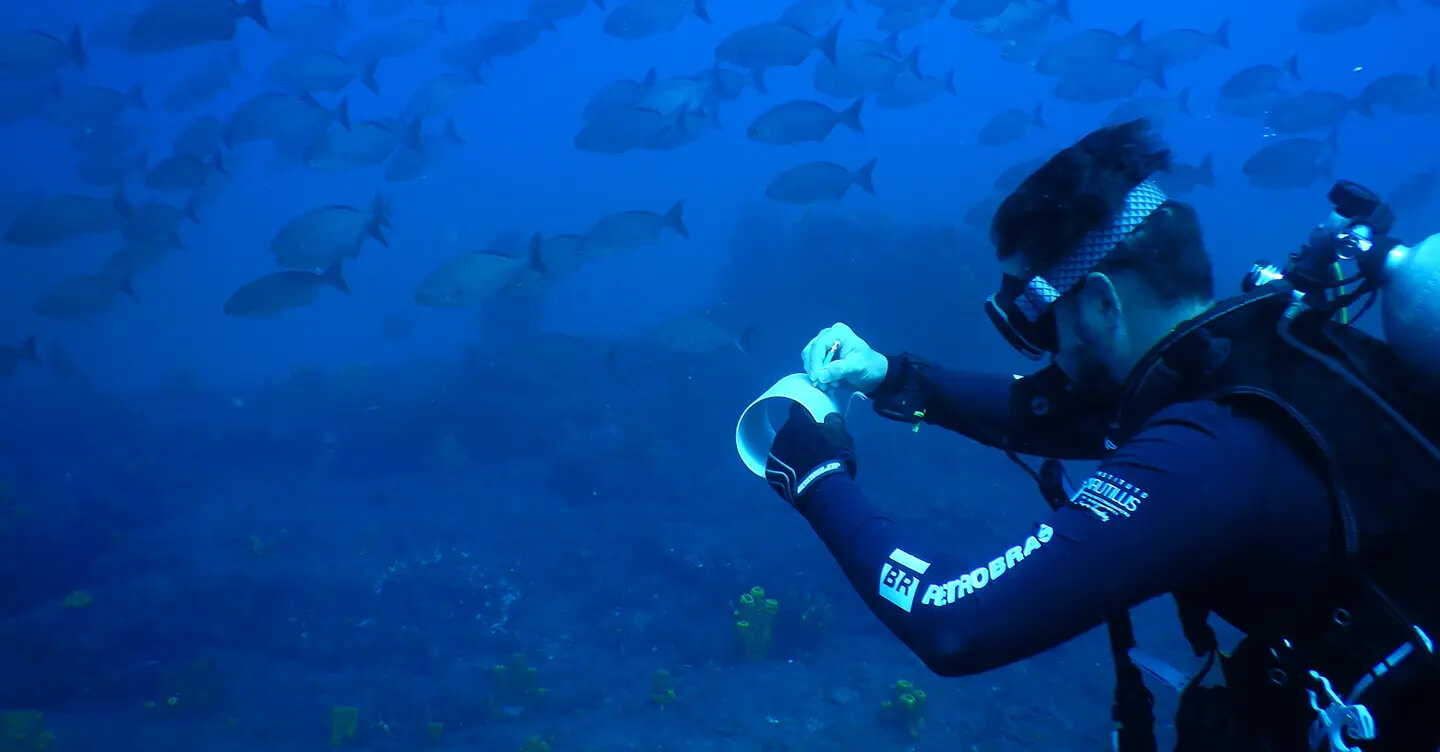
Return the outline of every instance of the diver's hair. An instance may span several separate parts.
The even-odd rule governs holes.
[[[1170,168],[1171,152],[1161,144],[1145,118],[1097,130],[1050,158],[1003,201],[992,220],[991,237],[1001,261],[1020,253],[1028,268],[1039,274],[1075,251],[1090,231],[1104,227],[1123,206],[1129,193],[1152,173]]]
[[[1042,273],[1077,249],[1090,231],[1106,226],[1123,206],[1129,193],[1153,173],[1169,169],[1172,154],[1158,139],[1147,120],[1141,119],[1094,131],[1074,145],[1057,154],[1028,177],[1001,205],[992,220],[991,234],[1001,261],[1019,253],[1031,273]],[[1160,206],[1099,263],[1092,271],[1110,274],[1127,271],[1137,274],[1162,303],[1213,300],[1213,273],[1196,212],[1188,205],[1171,199]]]
[[[1186,204],[1174,200],[1163,203],[1091,271],[1112,275],[1118,272],[1132,272],[1142,280],[1161,304],[1213,301],[1214,285],[1212,264],[1203,242],[1203,235],[1195,209]],[[1083,280],[1071,290],[1083,289]]]

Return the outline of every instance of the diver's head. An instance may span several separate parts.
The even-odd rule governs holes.
[[[1001,289],[987,301],[987,311],[995,325],[1017,349],[1035,359],[1049,355],[1081,389],[1105,393],[1119,385],[1142,356],[1179,323],[1208,306],[1213,296],[1213,275],[1194,210],[1170,199],[1147,178],[1170,165],[1170,152],[1161,145],[1144,119],[1095,131],[1050,159],[1003,201],[992,222],[991,233],[1003,271]]]

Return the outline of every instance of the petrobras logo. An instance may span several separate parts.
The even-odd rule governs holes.
[[[1004,554],[992,560],[987,564],[946,583],[928,585],[922,600],[922,605],[943,606],[957,602],[973,592],[984,588],[1034,553],[1053,538],[1053,529],[1047,525],[1041,524],[1035,534],[1030,536],[1021,544],[1007,549]]]
[[[1107,522],[1116,517],[1130,518],[1148,497],[1148,493],[1131,483],[1109,473],[1098,471],[1085,480],[1071,499],[1071,503],[1088,510],[1103,522]]]
[[[878,592],[884,598],[907,612],[912,610],[914,599],[920,583],[919,577],[927,572],[931,564],[897,547],[882,566]]]

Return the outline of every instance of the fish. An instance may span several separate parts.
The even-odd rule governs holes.
[[[1328,130],[1336,127],[1352,109],[1350,98],[1338,93],[1314,90],[1309,90],[1291,98],[1267,115],[1265,126],[1278,134],[1295,134],[1318,130]]]
[[[129,27],[120,42],[121,46],[130,53],[145,54],[166,52],[234,38],[238,20],[248,18],[263,29],[269,31],[269,25],[260,0],[156,0],[145,8]]]
[[[1162,68],[1145,69],[1130,61],[1110,60],[1097,63],[1078,65],[1067,70],[1052,92],[1056,98],[1073,102],[1090,104],[1130,97],[1147,78],[1162,90],[1166,88]]]
[[[157,192],[191,192],[203,186],[210,171],[216,171],[228,175],[220,153],[216,152],[208,160],[188,155],[175,155],[162,161],[149,171],[144,182],[146,187]]]
[[[76,194],[71,194],[38,201],[24,208],[12,221],[4,238],[7,243],[15,246],[35,248],[53,247],[82,236],[113,231],[121,227],[124,217],[131,210],[123,201]]]
[[[4,83],[0,85],[0,123],[9,123],[18,122],[43,116],[54,88],[48,86]]]
[[[383,195],[377,193],[367,209],[338,204],[324,206],[309,210],[294,217],[281,228],[273,238],[269,246],[279,266],[290,269],[324,269],[343,258],[357,257],[365,238],[373,239],[389,248],[389,243],[382,230],[389,224]]]
[[[998,14],[978,21],[972,26],[975,35],[994,40],[1016,42],[1037,37],[1046,32],[1055,20],[1071,21],[1068,0],[1055,0],[1049,3],[1038,0],[1013,0]]]
[[[385,180],[392,182],[401,182],[428,178],[433,171],[444,163],[445,159],[456,149],[467,144],[457,129],[454,119],[449,118],[441,135],[437,136],[422,134],[420,119],[413,121],[401,146],[391,159],[385,171]]]
[[[1043,104],[1039,103],[1032,109],[1012,109],[999,113],[991,118],[980,130],[978,140],[982,145],[994,147],[1004,146],[1019,140],[1032,127],[1046,127],[1042,110]]]
[[[750,327],[738,333],[733,332],[710,319],[704,312],[673,317],[654,328],[646,335],[649,340],[677,354],[694,357],[705,356],[733,348],[743,354],[748,354],[747,349],[755,328]]]
[[[898,32],[913,29],[936,17],[944,4],[943,0],[908,0],[904,5],[892,5],[885,8],[876,23],[876,28],[882,31]]]
[[[956,70],[952,68],[944,76],[939,78],[907,72],[897,75],[888,88],[875,96],[876,106],[889,109],[904,109],[920,105],[930,101],[941,92],[957,95],[955,83]]]
[[[1097,65],[1113,60],[1122,50],[1140,45],[1143,22],[1137,22],[1124,36],[1105,29],[1090,29],[1074,32],[1050,44],[1042,50],[1034,64],[1035,73],[1048,76],[1063,76],[1076,67]]]
[[[1395,0],[1310,0],[1307,7],[1296,20],[1296,28],[1303,33],[1318,35],[1336,34],[1350,29],[1364,26],[1372,20],[1376,11],[1382,8],[1398,13],[1400,8]]]
[[[38,316],[71,321],[89,320],[111,308],[119,294],[123,293],[134,299],[138,298],[128,277],[101,273],[75,275],[61,280],[45,292],[35,304],[34,309]]]
[[[1017,188],[1033,173],[1048,161],[1048,157],[1038,157],[1025,160],[1014,165],[1001,172],[993,181],[993,186],[996,191],[1007,194]]]
[[[1011,0],[960,0],[951,8],[950,15],[958,20],[976,22],[1000,16],[1007,8],[1011,4]]]
[[[588,123],[592,123],[628,109],[637,107],[658,81],[658,74],[655,68],[651,66],[641,80],[620,79],[607,84],[599,89],[586,103],[582,115],[583,120]]]
[[[643,210],[625,211],[607,215],[597,220],[584,234],[583,251],[588,258],[605,253],[614,253],[650,245],[658,241],[662,230],[669,229],[686,240],[691,236],[683,218],[683,200],[679,200],[663,215]]]
[[[183,208],[156,200],[152,200],[137,206],[132,206],[124,213],[121,234],[126,240],[137,243],[154,242],[164,242],[175,248],[183,248],[184,244],[179,232],[181,222],[187,217],[188,212]]]
[[[918,62],[918,46],[903,56],[898,49],[898,36],[893,34],[881,43],[870,40],[854,40],[839,50],[835,61],[819,60],[814,68],[813,85],[818,92],[841,98],[856,98],[888,89],[898,76],[908,72],[913,75],[922,76]]]
[[[706,0],[626,0],[608,14],[602,26],[603,33],[623,40],[636,40],[673,31],[686,16],[692,13],[706,23],[710,22]]]
[[[345,128],[350,128],[348,100],[343,98],[335,110],[327,109],[308,93],[299,93],[270,91],[262,93],[248,100],[237,109],[226,124],[222,139],[225,145],[232,149],[241,144],[265,139],[277,143],[286,143],[299,137],[309,143],[309,139],[316,137],[333,122],[338,122]]]
[[[1241,98],[1220,98],[1217,103],[1219,110],[1224,113],[1241,117],[1267,117],[1272,112],[1285,105],[1291,99],[1290,95],[1280,89],[1272,89]]]
[[[1141,43],[1133,56],[1137,59],[1144,59],[1148,64],[1168,68],[1197,60],[1212,47],[1217,47],[1223,50],[1230,50],[1229,31],[1230,21],[1227,17],[1214,31],[1204,32],[1193,29],[1181,29],[1169,30]]]
[[[1440,66],[1432,65],[1426,78],[1410,73],[1389,74],[1371,81],[1353,101],[1354,109],[1366,118],[1373,118],[1376,106],[1384,106],[1397,113],[1416,113],[1416,108],[1412,105],[1434,98],[1440,89]]]
[[[1132,98],[1116,106],[1102,123],[1106,126],[1115,126],[1143,118],[1154,124],[1159,124],[1175,115],[1190,116],[1189,102],[1190,90],[1188,86],[1174,96],[1146,95]]]
[[[1323,141],[1307,138],[1295,138],[1279,141],[1263,148],[1245,162],[1241,170],[1253,185],[1262,189],[1277,190],[1305,188],[1330,175],[1331,166],[1337,149],[1333,132],[1329,140]]]
[[[121,92],[111,88],[97,85],[83,85],[62,89],[57,97],[52,100],[45,113],[46,120],[53,125],[74,129],[101,128],[113,125],[122,119],[129,108],[148,110],[141,85],[137,84],[127,92]]]
[[[731,33],[715,47],[716,60],[738,67],[751,70],[801,65],[814,51],[820,51],[826,60],[835,64],[840,23],[836,23],[825,35],[817,37],[804,30],[777,22],[768,22],[743,27]]]
[[[223,310],[228,315],[246,318],[266,318],[276,316],[286,311],[309,306],[317,299],[322,288],[330,287],[348,295],[352,292],[342,275],[341,261],[337,260],[323,272],[288,270],[267,274],[245,283],[226,300]]]
[[[577,272],[584,260],[584,236],[577,234],[562,234],[545,238],[538,232],[532,236],[530,245],[535,248],[535,252],[548,277],[558,278]]]
[[[164,108],[173,112],[189,112],[207,103],[220,93],[231,88],[231,76],[241,71],[237,51],[232,51],[230,58],[226,61],[216,60],[207,61],[183,78],[168,91],[163,101]]]
[[[853,12],[854,8],[851,0],[793,0],[780,15],[778,22],[802,30],[812,35],[819,35],[835,23],[842,12]]]
[[[1428,170],[1411,174],[1403,180],[1389,193],[1385,203],[1397,212],[1419,212],[1433,202],[1436,192],[1437,181],[1440,181],[1440,164],[1430,166]]]
[[[174,250],[172,246],[164,243],[147,242],[145,243],[128,243],[110,255],[102,266],[102,273],[110,277],[119,279],[132,278],[137,274],[157,267]]]
[[[588,124],[575,136],[573,143],[578,150],[600,154],[619,154],[646,147],[671,128],[683,128],[688,111],[682,110],[670,115],[664,115],[653,110],[639,107],[627,107]]]
[[[1154,174],[1151,178],[1168,196],[1180,196],[1191,192],[1198,187],[1213,188],[1215,181],[1212,155],[1207,154],[1200,164],[1194,166],[1177,163],[1172,163],[1168,170]]]
[[[36,339],[33,335],[17,346],[12,346],[0,344],[0,379],[12,377],[22,363],[29,362],[37,365],[41,363],[37,353],[36,344]]]
[[[530,0],[527,9],[527,14],[530,19],[552,23],[581,15],[592,0]],[[595,6],[603,11],[605,7],[604,0],[593,0]]]
[[[407,118],[426,118],[437,117],[448,114],[462,96],[474,90],[475,86],[485,83],[473,76],[466,76],[450,73],[444,73],[429,78],[412,92],[404,111]]]
[[[43,31],[27,30],[0,35],[0,79],[5,81],[34,82],[48,80],[70,65],[83,69],[87,65],[88,58],[79,25],[73,28],[67,41]]]
[[[842,125],[857,133],[864,133],[860,118],[864,99],[858,99],[844,110],[837,111],[822,103],[809,100],[797,100],[781,104],[771,108],[756,118],[747,129],[747,137],[752,140],[771,145],[790,145],[810,141],[823,142],[837,125]]]
[[[359,39],[347,50],[346,57],[352,61],[367,63],[383,59],[403,57],[428,47],[437,34],[449,35],[448,25],[443,14],[438,14],[435,20],[410,19],[396,23],[384,30]]]
[[[413,299],[420,305],[439,308],[472,308],[478,306],[510,285],[527,269],[544,274],[544,268],[532,244],[531,251],[525,258],[517,257],[490,250],[463,253],[444,260],[427,275],[417,288]]]
[[[474,54],[472,69],[489,65],[493,59],[512,56],[535,44],[543,32],[556,30],[554,23],[548,20],[539,20],[527,18],[500,23],[489,28],[480,34],[472,43]]]
[[[806,163],[787,169],[775,177],[766,189],[765,195],[773,200],[790,204],[806,205],[820,201],[835,201],[841,199],[853,185],[874,196],[873,172],[877,160],[872,159],[853,171],[835,163],[820,161]]]
[[[977,229],[988,229],[1005,196],[998,194],[991,194],[971,205],[964,214],[962,220],[967,226]]]
[[[340,92],[358,78],[367,89],[378,95],[381,91],[375,77],[379,59],[369,59],[358,65],[331,51],[317,48],[302,47],[291,50],[274,61],[268,70],[267,81],[271,86],[296,92]]]
[[[201,158],[215,154],[221,146],[224,126],[217,118],[207,115],[198,118],[190,123],[172,142],[172,150],[177,155]]]
[[[322,171],[346,171],[384,163],[395,153],[405,138],[403,130],[396,122],[372,120],[354,124],[351,129],[329,129],[315,142],[306,149],[303,159],[307,167]]]
[[[1283,68],[1275,65],[1263,64],[1250,66],[1239,71],[1222,84],[1219,94],[1222,99],[1241,99],[1275,90],[1281,80],[1288,76],[1296,81],[1302,80],[1298,63],[1298,55],[1292,55],[1286,62]]]

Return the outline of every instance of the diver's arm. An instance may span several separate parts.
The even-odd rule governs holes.
[[[885,417],[912,424],[919,421],[949,429],[988,446],[1057,459],[1098,459],[1104,455],[1105,416],[1088,408],[1074,396],[1063,373],[1054,365],[1018,380],[1013,375],[950,370],[935,366],[908,353],[887,358],[888,367],[883,382],[867,395],[872,398],[876,412]]]
[[[978,546],[929,539],[923,530],[904,528],[885,515],[847,474],[835,473],[818,481],[803,512],[869,609],[933,671],[945,676],[974,674],[1002,666],[1049,649],[1158,594],[1171,591],[1208,575],[1259,560],[1276,546],[1325,548],[1329,534],[1329,509],[1324,482],[1259,422],[1233,416],[1212,402],[1169,407],[1085,481],[1074,502],[1000,539]],[[956,495],[952,502],[995,505],[995,498]]]

